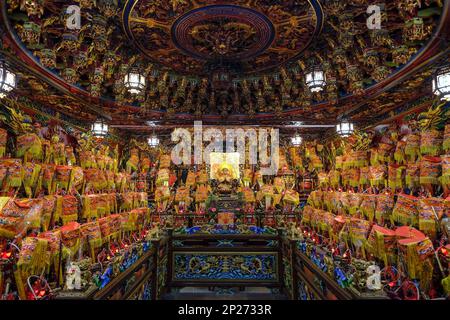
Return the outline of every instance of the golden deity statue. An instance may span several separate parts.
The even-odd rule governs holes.
[[[242,180],[244,186],[246,187],[250,187],[253,179],[253,173],[252,169],[251,169],[247,167],[247,168],[244,169],[244,172]]]
[[[174,203],[175,201],[175,209],[177,214],[181,214],[187,211],[188,208],[192,200],[190,196],[190,188],[186,186],[179,186],[177,190],[175,196]]]
[[[237,180],[237,175],[232,165],[228,164],[229,163],[223,162],[217,169],[215,175],[217,183],[218,181],[217,191],[222,194],[228,194],[232,192],[233,190],[233,180]]]
[[[284,177],[286,189],[284,191],[283,200],[284,210],[287,211],[291,211],[297,207],[299,205],[300,201],[300,197],[298,192],[294,189],[295,187],[295,176],[293,175],[288,175]]]

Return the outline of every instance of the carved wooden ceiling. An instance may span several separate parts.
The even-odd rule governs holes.
[[[414,103],[430,95],[429,77],[435,60],[448,53],[449,1],[423,0],[387,1],[382,9],[381,29],[368,30],[368,6],[378,2],[358,0],[237,0],[233,1],[195,0],[73,0],[2,0],[3,56],[22,76],[15,93],[43,106],[82,120],[92,121],[99,115],[106,116],[113,125],[136,132],[151,130],[145,123],[154,120],[166,125],[190,124],[196,119],[208,124],[274,124],[282,126],[292,121],[319,124],[334,124],[338,116],[346,114],[358,123],[367,124],[390,112]],[[312,64],[320,66],[325,72],[327,84],[322,92],[312,94],[305,84],[305,72]],[[129,94],[123,83],[124,76],[132,68],[139,68],[146,80],[145,90],[139,95]],[[71,5],[78,5],[81,10],[81,30],[68,29],[66,9]]]

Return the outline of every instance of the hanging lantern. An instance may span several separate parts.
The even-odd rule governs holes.
[[[339,25],[340,29],[345,31],[348,32],[352,31],[354,27],[354,18],[352,13],[341,13],[338,15]]]
[[[336,127],[337,133],[342,137],[349,137],[354,131],[354,125],[346,120],[341,120],[341,121]]]
[[[33,22],[29,21],[28,22],[24,22],[23,27],[20,33],[22,40],[30,46],[34,47],[38,45],[39,43],[40,38],[41,34],[41,26]]]
[[[155,121],[146,121],[146,124],[151,127],[156,127],[157,126],[157,122]]]
[[[389,46],[393,45],[393,41],[390,36],[389,31],[383,28],[381,29],[377,29],[371,30],[370,34],[372,45],[373,46]]]
[[[432,27],[430,26],[425,26],[424,22],[422,18],[415,17],[405,22],[403,32],[403,37],[405,41],[421,41],[428,37],[431,33],[432,31]]]
[[[148,138],[148,143],[150,147],[154,148],[158,146],[159,144],[159,139],[156,135],[152,135],[152,136]]]
[[[94,37],[101,35],[104,35],[107,31],[108,24],[107,20],[104,16],[100,15],[95,15],[92,20],[92,27],[91,29]]]
[[[39,58],[42,65],[46,67],[51,69],[56,68],[56,53],[54,49],[41,49],[37,54]]]
[[[318,66],[313,66],[306,74],[305,82],[311,92],[318,92],[322,91],[326,83],[325,76],[325,75],[322,69]]]
[[[69,83],[74,84],[78,81],[79,77],[79,76],[76,70],[72,68],[66,68],[62,70],[61,75],[64,80]]]
[[[373,68],[377,66],[378,66],[379,62],[378,52],[376,49],[372,48],[367,48],[364,50],[363,57],[364,61],[363,61],[366,66]]]
[[[144,75],[141,74],[137,68],[132,68],[125,76],[124,80],[124,84],[130,93],[134,94],[138,94],[142,92],[144,90],[145,86],[145,79]]]
[[[435,95],[440,96],[442,101],[443,100],[450,101],[450,65],[442,68],[438,70],[437,71],[434,75],[432,83],[433,91]]]
[[[379,66],[377,66],[371,75],[374,80],[378,82],[382,81],[388,77],[391,72],[391,71],[387,66],[381,65]]]
[[[16,75],[5,67],[7,66],[2,62],[0,62],[0,98],[2,98],[6,96],[6,94],[13,90],[16,86]]]
[[[402,65],[407,63],[410,59],[412,55],[415,51],[414,49],[410,49],[408,46],[404,45],[399,45],[394,48],[392,52],[393,60],[394,63],[398,65]]]
[[[346,63],[347,59],[347,53],[345,49],[341,47],[337,47],[333,52],[333,56],[334,62],[338,64],[345,63]]]
[[[294,137],[291,138],[292,145],[295,147],[299,147],[302,144],[303,140],[301,136],[297,133]]]
[[[75,52],[79,47],[81,41],[79,41],[78,34],[69,32],[62,34],[62,40],[56,50],[58,52],[59,50],[63,50],[69,52]]]
[[[339,38],[338,39],[341,46],[345,49],[350,50],[354,47],[355,43],[355,38],[353,34],[353,33],[348,32],[344,32],[339,34]]]
[[[98,119],[95,123],[92,124],[91,128],[92,134],[96,137],[100,138],[104,138],[108,133],[109,127],[107,123],[102,119]]]
[[[324,3],[325,8],[333,15],[337,15],[343,12],[343,11],[347,5],[345,2],[337,0],[329,0]]]
[[[118,11],[117,2],[117,0],[100,0],[97,5],[102,14],[107,18],[110,18],[116,15]]]

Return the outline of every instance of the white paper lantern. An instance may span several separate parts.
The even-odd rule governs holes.
[[[4,97],[11,91],[16,87],[16,76],[13,72],[9,70],[3,62],[0,62],[0,98]]]
[[[125,75],[124,82],[125,87],[127,88],[130,93],[135,94],[140,94],[145,88],[145,84],[146,84],[144,75],[141,74],[138,69],[133,69]]]
[[[291,138],[291,142],[293,146],[297,147],[301,145],[303,141],[302,137],[298,134],[295,135],[295,136]]]
[[[337,133],[342,137],[349,137],[354,131],[354,125],[346,120],[342,120],[336,127]]]
[[[91,131],[94,136],[99,138],[103,138],[104,137],[108,134],[109,128],[108,124],[102,119],[100,119],[91,125]]]
[[[433,78],[432,85],[434,94],[438,96],[443,100],[450,101],[450,66],[445,66],[437,71],[434,76]]]
[[[325,74],[321,68],[317,66],[315,66],[308,70],[305,77],[305,82],[311,92],[316,93],[314,92],[319,92],[323,90],[326,84]]]
[[[148,142],[149,146],[153,148],[158,146],[160,141],[159,142],[159,138],[155,135],[152,136],[148,138]]]

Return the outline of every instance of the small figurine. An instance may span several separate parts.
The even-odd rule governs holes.
[[[81,271],[79,266],[74,264],[72,261],[67,268],[66,273],[66,283],[65,285],[67,290],[80,290],[81,288]]]
[[[160,226],[158,222],[154,222],[153,224],[153,228],[149,230],[149,231],[146,237],[146,240],[156,240],[160,239]]]

